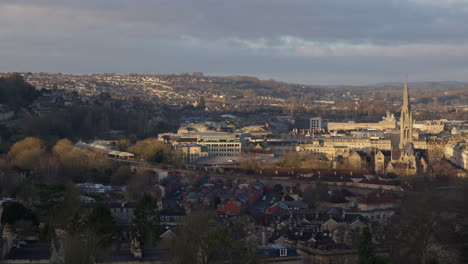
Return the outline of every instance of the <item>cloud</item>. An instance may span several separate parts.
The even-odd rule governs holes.
[[[210,0],[202,1],[180,0],[80,0],[7,0],[0,2],[0,70],[63,71],[74,72],[95,71],[148,72],[163,71],[195,71],[239,73],[248,69],[254,74],[289,79],[293,76],[299,80],[310,80],[308,76],[335,76],[336,80],[352,80],[356,78],[340,78],[354,74],[370,80],[372,74],[381,78],[394,78],[397,70],[412,67],[424,77],[424,72],[433,72],[443,80],[447,71],[456,72],[468,65],[468,0],[289,0],[248,0],[226,1]],[[468,77],[460,75],[460,80]]]
[[[427,4],[439,6],[450,6],[448,7],[457,6],[461,6],[468,5],[468,0],[411,0],[414,2],[420,4]]]
[[[315,41],[338,41],[359,42],[363,41],[393,43],[397,42],[432,41],[462,39],[467,39],[467,34],[461,26],[466,25],[468,12],[460,7],[467,6],[464,0],[415,0],[411,1],[399,0],[357,0],[353,1],[343,0],[322,0],[310,1],[304,0],[288,1],[276,0],[200,1],[181,0],[175,1],[148,1],[136,0],[131,2],[103,0],[97,2],[88,0],[76,1],[53,1],[49,0],[33,1],[12,1],[3,8],[2,15],[5,15],[15,23],[25,23],[21,20],[40,26],[51,26],[55,28],[74,28],[79,27],[88,28],[93,25],[96,29],[117,29],[121,27],[151,34],[186,35],[208,39],[237,38],[243,40],[278,38],[287,35]],[[437,8],[426,3],[439,3]],[[457,4],[458,8],[454,10],[452,2]]]

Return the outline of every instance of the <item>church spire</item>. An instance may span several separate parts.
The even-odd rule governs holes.
[[[405,106],[409,106],[409,92],[408,85],[408,81],[406,78],[404,86],[403,105],[403,107]]]
[[[412,141],[413,126],[413,122],[410,104],[409,99],[409,95],[408,80],[406,80],[404,86],[403,99],[403,103],[401,111],[400,126],[400,143],[399,145],[400,149],[403,149],[407,143],[411,143]]]

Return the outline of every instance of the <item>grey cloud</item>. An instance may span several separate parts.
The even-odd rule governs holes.
[[[468,11],[468,4],[456,8],[452,5],[437,6],[402,0],[357,0],[353,1],[343,0],[318,0],[312,1],[304,0],[290,1],[278,0],[196,1],[189,0],[163,1],[138,0],[134,1],[108,0],[92,1],[88,0],[76,1],[43,0],[39,1],[32,0],[9,1],[16,5],[21,4],[39,7],[69,9],[76,11],[78,15],[84,14],[97,18],[101,17],[117,26],[121,24],[134,25],[136,30],[148,30],[152,27],[156,28],[148,33],[170,31],[171,34],[182,34],[211,39],[231,37],[238,37],[242,39],[255,39],[261,37],[275,39],[285,35],[300,37],[309,40],[329,42],[333,41],[356,42],[367,41],[379,43],[402,43],[435,41],[468,40],[468,35],[466,31]],[[105,22],[104,27],[110,26]]]
[[[453,78],[467,80],[460,70],[468,68],[468,30],[468,3],[463,1],[407,0],[313,0],[244,0],[230,1],[208,0],[203,1],[183,0],[80,0],[17,0],[0,2],[0,71],[107,72],[183,72],[198,71],[229,74],[241,73],[297,81],[330,83],[349,82],[385,81],[409,73],[424,78],[437,76],[442,79]]]

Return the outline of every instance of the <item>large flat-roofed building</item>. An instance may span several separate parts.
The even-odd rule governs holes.
[[[346,137],[331,137],[329,138],[325,138],[315,139],[311,142],[307,144],[302,144],[296,147],[296,151],[304,151],[326,156],[329,158],[333,158],[342,152],[352,153],[350,152],[355,150],[363,151],[370,154],[373,150],[377,149],[384,150],[391,150],[391,140],[387,139],[364,138]]]
[[[203,133],[193,133],[181,138],[196,138],[196,144],[200,145],[204,147],[210,156],[239,156],[241,151],[241,144],[240,135],[231,133],[223,132],[207,132]]]
[[[351,149],[363,150],[375,148],[376,149],[391,150],[391,139],[383,139],[365,138],[343,137],[332,137],[320,139],[322,145],[326,147],[348,147]]]
[[[417,129],[423,132],[425,132],[437,134],[444,131],[445,127],[445,125],[443,121],[439,120],[424,120],[422,121],[415,121],[413,124],[413,129]]]
[[[196,160],[200,158],[209,156],[209,153],[205,151],[203,147],[199,145],[195,144],[188,144],[186,145],[179,145],[177,148],[178,153],[182,159],[186,162],[191,163]]]
[[[380,121],[377,123],[357,123],[353,121],[348,121],[350,122],[329,122],[327,126],[327,127],[329,131],[352,130],[387,130],[396,129],[396,121]]]
[[[182,148],[184,152],[197,154],[201,156],[225,156],[223,157],[240,156],[242,145],[240,138],[240,134],[223,132],[193,132],[195,133],[177,134],[163,134],[159,135],[159,139],[166,142],[176,149]],[[194,147],[199,145],[200,149]],[[190,146],[190,150],[186,148]]]
[[[322,118],[320,117],[315,117],[311,118],[296,118],[294,128],[298,130],[316,131],[322,129]]]
[[[328,131],[340,131],[363,130],[392,130],[397,128],[397,122],[393,114],[387,112],[387,116],[380,121],[376,123],[357,123],[353,121],[343,122],[328,122],[327,127]]]
[[[351,136],[357,138],[367,138],[378,139],[382,139],[386,136],[385,135],[383,131],[376,131],[366,130],[364,131],[351,131]]]

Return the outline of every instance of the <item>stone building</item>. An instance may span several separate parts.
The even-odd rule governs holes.
[[[181,155],[185,162],[191,163],[197,159],[209,156],[210,157],[238,157],[241,153],[242,143],[240,139],[240,135],[235,133],[219,132],[195,132],[191,133],[173,134],[169,133],[157,135],[159,139],[171,146],[171,148]]]
[[[394,115],[387,112],[387,116],[380,121],[376,123],[357,123],[353,121],[345,122],[329,122],[327,125],[327,129],[330,131],[341,131],[364,130],[392,130],[397,128],[397,124]]]
[[[403,97],[403,102],[400,121],[400,128],[399,147],[391,149],[391,152],[378,151],[374,155],[374,168],[376,173],[391,173],[400,176],[404,176],[415,175],[419,173],[424,173],[428,170],[427,153],[428,144],[424,141],[413,141],[413,119],[411,110],[411,106],[409,102],[409,93],[408,82],[406,81],[404,86]]]
[[[444,152],[445,156],[446,160],[447,159],[453,164],[465,170],[468,170],[468,147],[467,149],[468,144],[464,142],[459,142],[461,143],[450,143],[446,144]]]

